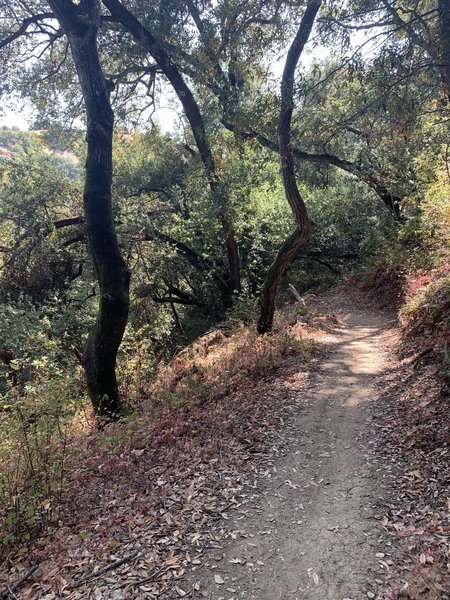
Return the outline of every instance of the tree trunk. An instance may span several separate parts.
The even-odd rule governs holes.
[[[241,284],[241,279],[240,258],[239,247],[236,240],[234,231],[231,228],[227,236],[226,241],[229,268],[230,286],[232,292],[241,293],[242,289]]]
[[[438,11],[439,9],[440,33],[441,53],[443,65],[443,71],[445,79],[447,99],[450,101],[450,0],[439,0]]]
[[[260,314],[257,327],[259,333],[265,333],[271,330],[275,311],[275,303],[277,291],[282,275],[300,247],[308,241],[314,229],[314,223],[309,219],[306,206],[298,188],[295,177],[294,158],[291,142],[291,124],[293,109],[294,77],[300,56],[311,32],[314,21],[322,0],[311,0],[306,9],[302,19],[296,36],[289,49],[283,73],[281,85],[281,104],[278,130],[279,150],[285,195],[293,213],[296,222],[297,228],[285,241],[279,251],[266,276],[260,300]]]
[[[83,199],[86,227],[90,251],[99,285],[100,294],[98,314],[95,325],[90,333],[82,360],[86,375],[88,391],[96,414],[105,417],[114,417],[121,409],[115,370],[117,354],[128,318],[130,273],[120,251],[113,220],[111,191],[112,167],[113,113],[109,98],[108,83],[104,77],[97,50],[97,32],[100,21],[100,6],[96,0],[87,0],[77,5],[68,0],[47,0],[68,37],[84,100],[87,118],[87,155]]]
[[[297,227],[292,234],[287,238],[279,250],[275,258],[266,275],[260,299],[260,314],[257,326],[258,332],[262,334],[271,330],[273,322],[276,298],[277,292],[281,278],[287,267],[293,260],[298,249],[303,244],[302,235]]]
[[[143,45],[157,63],[173,88],[182,106],[191,128],[206,173],[211,191],[217,204],[223,230],[225,235],[229,270],[229,283],[231,292],[241,292],[240,262],[239,249],[232,226],[225,214],[227,209],[227,198],[226,191],[221,187],[217,168],[209,145],[202,115],[200,109],[190,88],[185,81],[177,66],[172,61],[165,49],[148,28],[143,25],[124,5],[120,0],[101,0],[114,18],[124,26],[136,40]]]

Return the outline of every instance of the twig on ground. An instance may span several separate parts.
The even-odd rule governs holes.
[[[162,567],[155,571],[152,575],[136,581],[128,581],[115,587],[114,590],[117,590],[129,586],[135,587],[147,583],[155,581],[158,576],[164,572],[167,572],[168,568],[166,567]]]
[[[99,576],[124,564],[131,561],[135,558],[140,554],[140,550],[137,550],[129,555],[117,560],[110,564],[96,571],[95,570],[75,583],[74,586],[76,589],[88,581]]]
[[[38,568],[38,565],[35,565],[29,569],[23,576],[10,586],[8,585],[5,590],[1,592],[0,599],[5,600],[9,597],[16,598],[14,592],[24,583],[25,583]]]

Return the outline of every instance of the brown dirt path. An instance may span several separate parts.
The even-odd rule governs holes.
[[[243,598],[251,600],[303,599],[314,600],[355,600],[384,597],[376,582],[377,557],[381,541],[374,508],[382,493],[375,471],[369,464],[371,407],[377,398],[377,377],[383,373],[386,363],[383,340],[388,330],[388,319],[376,312],[364,311],[352,306],[351,313],[341,315],[343,326],[337,337],[334,351],[324,362],[308,391],[308,408],[297,415],[293,424],[294,434],[284,458],[275,463],[269,481],[256,505],[250,508],[240,508],[228,527],[228,540],[193,575],[198,591],[193,588],[191,597],[215,600],[235,600]]]

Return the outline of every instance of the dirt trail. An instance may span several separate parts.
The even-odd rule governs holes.
[[[385,360],[382,341],[387,325],[386,319],[377,313],[353,311],[342,316],[344,325],[338,336],[335,348],[316,375],[308,393],[308,408],[297,416],[293,425],[295,435],[284,458],[276,463],[273,473],[258,505],[250,510],[240,510],[228,528],[231,533],[228,543],[194,574],[195,581],[201,582],[203,594],[194,593],[194,597],[206,597],[212,600],[248,599],[263,600],[289,599],[354,600],[379,597],[374,576],[369,575],[371,567],[377,563],[375,555],[379,550],[378,529],[373,507],[381,493],[379,484],[367,461],[367,453],[371,443],[368,431],[371,415],[371,407],[377,396],[376,386],[377,374],[382,373]]]

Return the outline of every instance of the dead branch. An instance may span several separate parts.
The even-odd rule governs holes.
[[[129,555],[117,560],[110,564],[96,571],[96,570],[92,571],[91,573],[84,577],[74,584],[75,588],[81,587],[85,583],[90,580],[99,576],[124,564],[129,562],[140,555],[140,550],[136,550]]]
[[[39,565],[34,565],[20,578],[13,584],[9,586],[1,593],[0,598],[2,600],[7,600],[10,596],[14,599],[14,591],[16,590],[31,577],[38,568]]]
[[[80,365],[82,365],[82,354],[78,348],[73,344],[72,344],[69,349],[71,353],[75,356]]]
[[[288,287],[291,292],[295,298],[297,302],[296,303],[300,305],[305,307],[306,305],[304,298],[302,297],[295,287],[291,284],[289,284]]]

